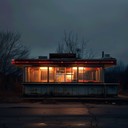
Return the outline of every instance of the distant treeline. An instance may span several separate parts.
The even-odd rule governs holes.
[[[123,66],[125,65],[121,62],[120,62],[117,64],[118,65],[109,69],[106,69],[105,72],[105,82],[110,83],[119,83],[120,84],[119,87],[119,91],[127,91],[128,89],[128,64],[127,66]]]

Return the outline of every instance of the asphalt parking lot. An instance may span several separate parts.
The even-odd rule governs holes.
[[[34,102],[32,103],[1,103],[0,106],[0,128],[127,128],[128,126],[128,105],[126,104],[117,104],[114,102],[107,104],[97,104],[78,102],[60,102],[50,103]]]

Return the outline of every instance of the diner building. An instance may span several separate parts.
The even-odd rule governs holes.
[[[108,55],[103,55],[102,58],[98,59],[80,59],[76,57],[76,54],[64,53],[58,54],[60,53],[51,53],[50,52],[49,57],[43,56],[39,56],[39,58],[37,59],[13,59],[11,63],[22,68],[23,70],[23,95],[26,96],[117,96],[118,94],[118,84],[116,83],[105,83],[104,76],[105,69],[109,68],[116,65],[116,59],[111,57],[107,54]]]

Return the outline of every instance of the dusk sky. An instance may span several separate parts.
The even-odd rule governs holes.
[[[89,40],[88,45],[87,43],[87,48],[92,50],[97,56],[101,56],[101,52],[104,51],[107,53],[111,54],[111,56],[123,61],[124,63],[128,64],[128,0],[0,0],[0,31],[4,31],[9,30],[7,31],[17,32],[21,34],[21,40],[25,45],[31,49],[31,56],[34,57],[47,55],[51,53],[55,52],[56,48],[57,48],[58,42],[62,40],[64,34],[64,30],[68,31],[72,31],[78,34],[80,38],[84,37],[84,38]]]

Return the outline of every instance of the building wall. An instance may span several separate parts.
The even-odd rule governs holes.
[[[24,84],[24,95],[29,96],[93,96],[97,97],[101,96],[99,97],[113,96],[117,96],[118,94],[118,84],[107,84],[99,83],[95,84],[97,83],[80,84],[68,84],[64,83],[58,84],[37,84],[39,83],[28,84],[24,83],[23,86]]]

